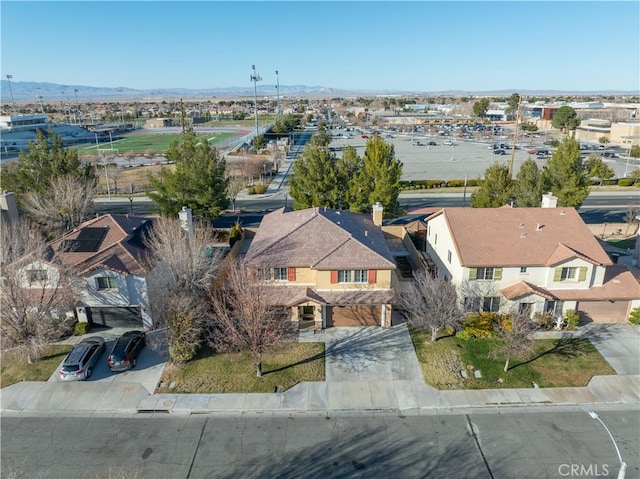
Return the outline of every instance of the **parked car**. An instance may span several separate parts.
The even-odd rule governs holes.
[[[504,155],[506,154],[505,150],[499,149],[493,151],[493,154],[500,155]]]
[[[369,137],[368,135],[362,135],[361,138],[366,139],[370,138]]]
[[[87,379],[91,376],[93,368],[100,357],[106,348],[104,339],[98,336],[95,336],[84,339],[73,347],[66,357],[59,371],[61,381],[74,381]]]
[[[530,149],[529,151],[528,149],[528,154],[532,154],[533,155],[538,154],[539,150],[537,149]]]
[[[137,357],[144,346],[146,342],[146,336],[144,332],[140,331],[128,331],[118,338],[111,351],[107,359],[107,363],[111,371],[124,371],[135,367],[137,362]]]
[[[450,146],[454,146],[454,145],[453,141],[449,140],[445,140],[444,142],[443,140],[443,145]]]
[[[437,146],[437,143],[434,141],[429,141],[428,144],[430,146]]]
[[[606,158],[614,158],[618,156],[613,152],[610,152],[604,151],[606,152],[603,152],[602,156]]]

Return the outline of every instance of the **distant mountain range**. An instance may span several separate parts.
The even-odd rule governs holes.
[[[76,98],[84,100],[113,99],[145,99],[214,97],[225,98],[254,97],[254,86],[198,89],[174,88],[142,89],[99,87],[80,85],[66,85],[44,82],[32,82],[14,81],[0,80],[0,94],[3,103],[11,102],[11,94],[15,101],[37,101],[41,95],[44,102],[72,100]],[[623,96],[638,95],[639,91],[624,91],[614,90],[592,91],[534,90],[517,90],[475,91],[453,90],[431,92],[427,91],[373,90],[348,90],[317,86],[295,85],[280,85],[280,96],[285,97],[333,97],[363,95],[436,95],[459,96],[467,95],[492,96],[505,96],[517,92],[526,96],[589,95],[618,95]],[[277,93],[276,85],[258,84],[258,96],[262,98],[266,96],[275,97]]]

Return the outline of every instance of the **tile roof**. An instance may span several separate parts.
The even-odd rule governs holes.
[[[607,265],[612,264],[611,260],[574,208],[445,208],[430,217],[427,221],[431,221],[440,216],[444,217],[450,232],[462,266],[472,267],[509,266],[549,266],[573,257],[579,257],[594,264]]]
[[[530,294],[534,294],[549,300],[574,301],[612,301],[640,299],[640,284],[634,274],[623,265],[613,265],[606,268],[603,286],[597,286],[586,289],[547,289],[522,281],[517,282],[501,289],[501,293],[510,301]]]
[[[395,269],[396,267],[381,228],[374,225],[372,219],[367,215],[317,208],[294,211],[286,211],[282,208],[269,214],[265,215],[245,255],[244,263],[270,267],[309,267],[318,270],[357,269]]]
[[[103,268],[115,271],[125,275],[133,274],[142,275],[146,272],[144,259],[146,252],[141,236],[152,224],[152,218],[127,215],[106,214],[85,222],[71,232],[49,243],[48,248],[50,255],[56,257],[64,264],[72,268],[81,275],[96,269]],[[81,252],[76,250],[64,251],[64,245],[78,238],[82,230],[87,228],[104,228],[106,232],[94,251]]]
[[[386,304],[392,302],[394,298],[394,292],[391,290],[369,290],[347,291],[319,291],[313,288],[302,286],[291,286],[275,285],[266,287],[275,293],[268,296],[273,299],[272,304],[282,305],[284,300],[284,306],[291,307],[310,301],[320,304],[341,305],[372,304]]]

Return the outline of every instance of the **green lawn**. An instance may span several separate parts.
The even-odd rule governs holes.
[[[272,393],[278,386],[282,392],[302,381],[325,381],[324,343],[299,343],[285,342],[274,347],[263,359],[263,378],[258,378],[249,353],[216,354],[209,348],[203,348],[195,359],[182,366],[177,366],[169,363],[165,367],[161,380],[167,386],[156,389],[155,393],[257,393],[261,392]],[[175,389],[169,389],[168,385],[175,381]]]
[[[633,238],[619,239],[612,239],[606,241],[613,246],[624,249],[634,249],[635,247],[636,237],[631,237]]]
[[[158,153],[163,153],[168,149],[170,144],[176,139],[180,138],[182,134],[142,134],[134,133],[128,135],[121,139],[110,142],[103,142],[99,144],[100,149],[108,149],[112,147],[118,150],[119,155],[130,152],[137,153],[143,153],[151,151]],[[198,137],[207,140],[210,145],[214,145],[236,135],[232,132],[222,132],[220,133],[212,133],[204,135],[198,135]],[[80,154],[96,154],[98,146],[94,143],[74,146]]]
[[[492,358],[491,353],[498,343],[498,339],[480,339],[462,340],[452,336],[442,337],[435,343],[430,342],[430,333],[420,333],[412,331],[412,337],[425,382],[439,389],[482,389],[505,388],[530,388],[533,381],[541,387],[584,387],[594,375],[611,375],[616,373],[589,341],[582,338],[536,340],[535,352],[525,358],[511,359],[508,373],[503,372],[505,357]],[[481,370],[482,378],[478,379],[473,376],[473,370]],[[467,379],[462,378],[459,372],[464,369],[469,374]]]
[[[29,364],[23,358],[11,353],[3,353],[0,368],[0,389],[14,383],[22,381],[47,381],[62,361],[67,353],[72,349],[72,345],[50,345],[44,352],[41,360],[37,363]]]

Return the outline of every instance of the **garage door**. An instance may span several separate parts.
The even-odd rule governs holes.
[[[581,320],[586,322],[613,323],[626,322],[626,320],[628,315],[629,301],[621,301],[611,302],[607,301],[593,302],[584,301],[586,302],[579,302],[577,306],[577,311],[579,311],[581,316]]]
[[[365,325],[378,326],[381,324],[381,305],[359,305],[357,306],[333,306],[327,308],[327,326],[367,326]]]
[[[136,327],[140,328],[143,326],[142,321],[141,311],[139,307],[86,307],[87,315],[90,322],[95,325],[100,325],[110,327]]]

